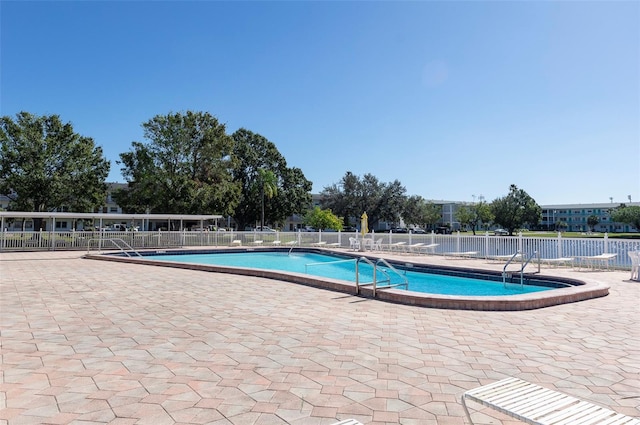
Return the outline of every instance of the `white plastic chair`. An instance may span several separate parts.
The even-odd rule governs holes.
[[[629,279],[636,281],[640,281],[640,251],[629,251],[628,254],[631,259],[632,263],[631,272],[631,278]]]
[[[350,245],[350,249],[355,250],[359,250],[360,248],[360,241],[357,239],[353,237],[350,237],[349,240]]]

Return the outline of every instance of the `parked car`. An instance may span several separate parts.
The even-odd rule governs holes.
[[[410,229],[413,234],[426,234],[426,231],[423,229],[419,228]]]
[[[276,232],[276,230],[271,228],[267,226],[259,226],[255,228],[254,231],[261,232]]]
[[[499,228],[494,230],[494,235],[499,236],[505,236],[509,235],[509,232],[505,229]]]
[[[393,233],[408,233],[408,229],[406,228],[392,228],[391,231]]]
[[[437,234],[451,234],[451,230],[449,227],[443,226],[438,226],[440,227],[436,227],[435,232]]]

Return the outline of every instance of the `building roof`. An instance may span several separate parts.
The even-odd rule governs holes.
[[[192,220],[196,221],[203,220],[213,220],[222,218],[222,215],[198,215],[176,214],[125,214],[103,213],[85,213],[63,212],[31,212],[9,211],[0,211],[0,218],[52,218],[59,219],[63,218],[76,219],[91,219],[124,220]]]

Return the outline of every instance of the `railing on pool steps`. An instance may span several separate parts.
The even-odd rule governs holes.
[[[361,286],[366,286],[371,285],[372,287],[373,297],[375,298],[377,289],[387,289],[402,286],[404,286],[406,290],[408,287],[408,279],[403,275],[383,258],[380,258],[374,263],[366,257],[361,257],[356,260],[356,268],[355,272],[356,276],[356,293],[359,294]],[[387,272],[383,269],[379,270],[387,277],[383,282],[388,282],[387,286],[378,287],[377,271],[381,262],[388,270],[392,271],[400,277],[404,282],[397,284],[391,284],[391,278]],[[373,270],[373,281],[370,283],[360,283],[359,278],[360,275],[359,270],[359,265],[362,260],[371,266]]]
[[[88,247],[88,253],[90,253],[91,247],[91,242],[98,242],[98,251],[100,252],[104,246],[103,245],[104,242],[109,242],[113,245],[128,257],[132,256],[128,253],[130,252],[137,256],[142,257],[142,255],[121,238],[95,238],[89,240],[87,245]]]
[[[520,269],[518,272],[520,275],[520,286],[523,287],[524,275],[524,270],[530,262],[537,254],[537,252],[535,252],[527,258],[525,253],[519,250],[518,249],[508,260],[503,268],[502,276],[503,280],[503,285],[506,286],[506,279],[513,277],[513,272],[507,272],[507,267],[512,263],[514,259],[519,258],[523,261]]]

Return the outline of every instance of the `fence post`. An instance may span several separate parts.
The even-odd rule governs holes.
[[[603,240],[603,253],[608,253],[609,251],[608,234],[609,233],[605,232]]]
[[[518,247],[517,251],[519,252],[523,252],[523,235],[521,231],[518,234]]]
[[[562,245],[562,236],[561,232],[557,232],[557,257],[559,258],[563,258]]]
[[[489,234],[488,230],[486,231],[485,232],[485,258],[488,258],[489,254],[490,256],[489,249]]]
[[[461,252],[460,245],[460,231],[457,231],[456,234],[456,252]]]

